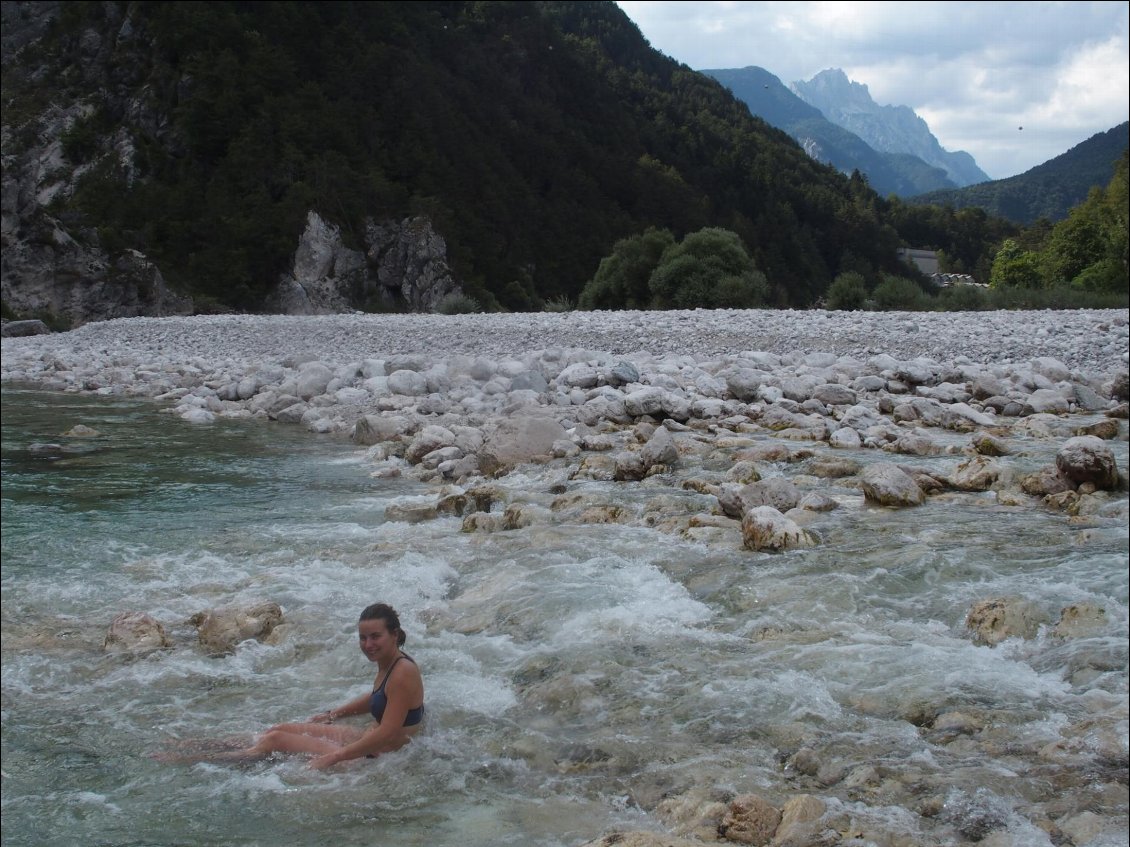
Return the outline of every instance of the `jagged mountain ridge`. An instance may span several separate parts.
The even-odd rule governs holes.
[[[878,105],[871,97],[867,85],[849,80],[841,69],[827,69],[815,75],[811,80],[793,82],[790,89],[804,101],[819,110],[828,120],[853,132],[878,151],[913,155],[930,165],[944,170],[958,188],[990,180],[968,152],[944,150],[924,120],[906,105]]]
[[[829,164],[846,174],[859,170],[879,194],[885,196],[892,194],[907,197],[931,191],[958,187],[941,168],[932,166],[915,156],[905,153],[883,152],[875,149],[856,134],[827,119],[819,109],[805,102],[767,70],[753,65],[739,69],[708,69],[701,72],[719,81],[748,106],[752,113],[788,133],[813,157]]]
[[[1094,135],[1060,155],[1023,173],[1005,179],[978,184],[954,190],[932,192],[908,199],[910,203],[942,205],[957,209],[978,207],[990,214],[1021,225],[1029,225],[1042,218],[1055,222],[1065,219],[1072,208],[1085,200],[1092,188],[1106,186],[1110,181],[1118,159],[1130,144],[1130,121]]]

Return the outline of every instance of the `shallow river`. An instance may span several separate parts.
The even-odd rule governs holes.
[[[826,487],[842,506],[821,520],[819,546],[778,556],[697,544],[649,526],[559,524],[495,533],[462,533],[456,516],[413,525],[385,520],[385,506],[434,495],[416,481],[374,478],[362,452],[349,442],[276,424],[230,421],[195,427],[144,401],[3,390],[2,622],[3,844],[8,845],[535,845],[571,847],[613,829],[664,829],[655,809],[662,797],[757,792],[776,802],[808,792],[867,827],[929,845],[956,844],[995,829],[1012,844],[1052,845],[1034,821],[1090,813],[1122,824],[1091,844],[1126,844],[1128,544],[1124,522],[1075,522],[1039,507],[999,507],[991,494],[933,498],[925,507],[896,511],[866,507],[856,490]],[[176,740],[241,735],[338,705],[368,689],[374,672],[356,647],[355,622],[361,607],[378,600],[397,606],[427,687],[428,727],[405,751],[319,774],[283,757],[245,766],[164,765],[149,757]],[[277,647],[250,641],[226,658],[208,658],[197,649],[188,617],[207,608],[261,599],[282,605],[288,630]],[[712,499],[653,480],[628,484],[569,480],[567,465],[556,463],[504,481],[548,502],[562,491],[584,493],[643,513],[691,498],[706,512]],[[1049,620],[1037,638],[975,646],[963,624],[975,601],[1001,596],[1024,596]],[[101,641],[112,618],[123,611],[146,611],[168,626],[176,647],[138,658],[105,653]],[[1062,640],[1050,634],[1062,608],[1076,602],[1102,606],[1107,623],[1088,637]],[[912,721],[921,712],[967,714],[975,729],[948,733]],[[824,768],[820,779],[793,766],[803,748]],[[1057,443],[1029,445],[1031,467],[1047,463]],[[60,435],[81,422],[100,434],[83,440]],[[1128,446],[1111,444],[1124,470]]]

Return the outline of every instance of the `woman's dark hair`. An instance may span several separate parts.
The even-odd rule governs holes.
[[[406,640],[406,634],[401,628],[398,614],[393,607],[384,603],[376,603],[365,608],[360,615],[359,621],[374,620],[384,620],[387,631],[396,633],[398,646],[403,646]]]

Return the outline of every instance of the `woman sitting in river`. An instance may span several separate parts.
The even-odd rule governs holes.
[[[403,747],[420,730],[424,716],[424,695],[422,677],[414,660],[401,650],[406,638],[395,609],[379,602],[363,609],[358,624],[360,649],[378,668],[373,690],[341,706],[315,715],[308,722],[279,724],[265,731],[251,747],[235,750],[160,758],[182,761],[251,761],[263,758],[275,752],[314,754],[309,767],[323,769],[343,761],[365,757],[371,758]],[[339,718],[367,713],[372,713],[375,722],[363,728],[333,724]]]

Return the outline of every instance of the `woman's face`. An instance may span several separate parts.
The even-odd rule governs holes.
[[[396,633],[388,630],[386,622],[382,619],[359,621],[358,628],[360,649],[370,661],[374,662],[384,657],[394,655],[398,650]]]

